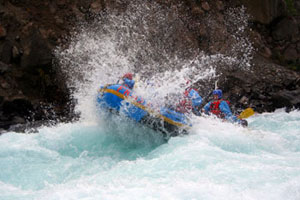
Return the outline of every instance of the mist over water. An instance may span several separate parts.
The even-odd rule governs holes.
[[[207,55],[199,50],[196,45],[197,41],[184,22],[184,16],[180,16],[174,9],[164,7],[154,2],[132,1],[123,12],[110,9],[91,22],[81,22],[70,38],[71,42],[68,46],[58,48],[55,53],[63,73],[66,77],[69,88],[73,91],[73,96],[78,102],[77,109],[83,118],[89,117],[94,109],[89,106],[96,104],[92,102],[100,85],[115,83],[127,72],[135,72],[136,85],[135,92],[159,107],[167,103],[174,103],[172,98],[166,98],[170,96],[181,95],[187,85],[197,84],[200,80],[206,84],[198,85],[205,94],[214,87],[214,83],[220,75],[217,68],[234,68],[249,69],[253,48],[246,36],[247,22],[248,17],[243,9],[230,9],[225,16],[228,21],[226,26],[230,27],[232,35],[227,54],[221,54]],[[213,16],[209,16],[206,20],[213,26],[216,20]]]
[[[125,13],[110,12],[100,15],[98,19],[90,23],[81,23],[71,39],[71,43],[66,47],[59,47],[55,53],[63,72],[66,76],[68,85],[73,92],[73,98],[77,101],[76,110],[81,113],[79,121],[48,127],[41,127],[36,134],[19,134],[12,132],[0,136],[0,200],[25,199],[131,199],[247,199],[300,200],[300,111],[294,111],[289,113],[279,110],[273,113],[257,114],[249,119],[249,127],[245,128],[208,117],[192,117],[193,125],[188,135],[170,138],[168,142],[164,141],[161,134],[121,116],[100,112],[96,107],[95,99],[98,86],[116,82],[127,71],[135,72],[139,76],[135,91],[158,106],[163,105],[168,95],[182,93],[187,80],[197,81],[204,80],[212,85],[218,76],[218,68],[227,65],[248,70],[251,57],[251,46],[243,35],[243,11],[229,10],[227,17],[242,17],[236,22],[241,28],[236,37],[240,43],[234,43],[233,56],[223,54],[209,55],[196,51],[188,37],[178,41],[176,34],[181,34],[184,26],[177,13],[153,3],[140,4],[138,0],[126,7]]]

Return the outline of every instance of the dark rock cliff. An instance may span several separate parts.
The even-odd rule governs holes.
[[[69,92],[64,82],[53,59],[53,51],[56,46],[68,44],[68,37],[74,26],[78,21],[88,21],[101,12],[107,12],[108,8],[117,10],[121,13],[126,7],[127,1],[99,0],[55,0],[51,1],[29,0],[0,0],[0,130],[17,129],[17,124],[27,124],[33,122],[53,122],[57,120],[71,120],[74,116]],[[274,1],[266,0],[233,0],[229,1],[215,0],[170,0],[166,1],[156,0],[159,5],[177,10],[186,24],[186,31],[194,42],[195,50],[201,50],[208,54],[226,53],[230,44],[230,27],[226,26],[226,10],[244,5],[251,17],[248,22],[250,28],[247,33],[255,49],[251,70],[245,71],[234,69],[223,70],[220,77],[219,85],[235,107],[243,107],[252,106],[257,112],[272,111],[277,108],[285,107],[290,108],[300,108],[300,40],[299,35],[300,21],[299,10],[300,0],[278,0]],[[214,23],[208,23],[205,19],[212,18]],[[188,37],[183,35],[178,35],[178,40],[182,37]]]

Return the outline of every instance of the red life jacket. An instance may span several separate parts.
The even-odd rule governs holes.
[[[182,113],[186,113],[191,111],[192,109],[192,104],[191,100],[190,100],[186,98],[184,98],[184,99],[180,101],[176,108],[176,111]]]
[[[226,101],[228,104],[229,105],[230,105],[229,101],[221,99],[216,101],[211,102],[210,107],[210,112],[214,114],[218,117],[220,118],[224,118],[224,116],[219,107],[219,106],[222,101]]]
[[[189,88],[184,91],[184,96],[187,97],[188,97],[188,95],[192,88]]]
[[[193,88],[189,88],[185,90],[184,95],[185,97],[177,104],[176,111],[182,113],[184,113],[191,112],[193,107],[192,105],[192,101],[191,100],[188,96],[190,92]],[[193,89],[196,91],[198,90]]]

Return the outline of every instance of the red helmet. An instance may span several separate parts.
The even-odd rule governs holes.
[[[124,74],[122,78],[126,78],[130,80],[134,79],[133,78],[133,74],[131,73],[127,73],[125,74]]]

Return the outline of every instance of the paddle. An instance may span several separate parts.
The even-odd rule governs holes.
[[[240,119],[245,119],[251,116],[255,113],[253,109],[252,108],[248,108],[246,109],[240,113],[241,114],[237,117]]]
[[[135,75],[135,80],[134,78],[135,81],[134,88],[137,88],[140,80],[140,77],[138,73]]]

